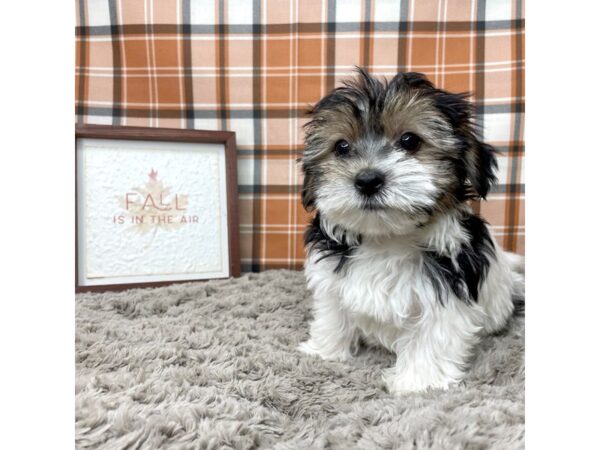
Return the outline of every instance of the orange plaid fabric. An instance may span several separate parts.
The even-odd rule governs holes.
[[[521,0],[418,0],[106,0],[77,0],[76,55],[76,116],[78,122],[107,124],[236,131],[238,147],[238,168],[242,269],[249,272],[273,268],[301,268],[303,263],[303,232],[308,219],[300,204],[301,175],[296,160],[301,153],[306,108],[351,74],[355,65],[363,66],[377,76],[391,77],[399,71],[420,71],[445,90],[472,92],[485,139],[499,150],[499,183],[487,201],[475,206],[491,224],[499,244],[512,251],[524,252],[523,122],[524,118],[524,8]]]

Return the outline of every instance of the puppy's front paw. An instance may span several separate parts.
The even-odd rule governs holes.
[[[455,382],[455,380],[439,377],[425,377],[416,375],[402,374],[398,374],[396,370],[394,368],[384,370],[383,379],[389,393],[393,395],[398,395],[405,393],[424,391],[428,389],[448,389],[449,386]]]
[[[350,351],[345,349],[334,348],[326,348],[321,346],[312,339],[310,339],[298,345],[298,350],[309,355],[315,355],[320,357],[325,360],[340,361],[345,361],[351,357]]]

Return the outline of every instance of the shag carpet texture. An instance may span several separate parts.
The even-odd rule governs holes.
[[[279,270],[247,275],[237,279],[182,284],[166,287],[76,296],[76,447],[83,449],[378,449],[511,449],[523,447],[524,429],[524,319],[514,318],[506,331],[482,341],[466,381],[448,391],[431,391],[394,397],[385,392],[380,372],[393,364],[394,356],[380,349],[365,348],[350,362],[329,362],[299,353],[295,347],[308,336],[311,300],[302,272]]]

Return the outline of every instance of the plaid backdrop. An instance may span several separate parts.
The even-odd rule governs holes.
[[[513,251],[524,252],[523,120],[524,116],[524,24],[522,0],[219,0],[77,0],[76,55],[76,115],[79,122],[90,123],[236,131],[237,138],[242,269],[255,271],[271,268],[302,268],[303,258],[302,234],[308,219],[300,204],[301,177],[296,160],[301,152],[306,108],[351,74],[355,65],[364,66],[375,75],[391,77],[399,71],[423,71],[434,83],[450,91],[472,91],[485,139],[499,149],[499,184],[486,202],[474,206],[489,221],[500,244]]]

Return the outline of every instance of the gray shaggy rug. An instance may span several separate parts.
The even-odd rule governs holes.
[[[451,390],[411,394],[395,398],[384,391],[380,370],[393,365],[393,356],[381,350],[364,348],[350,363],[327,362],[296,352],[297,345],[307,337],[311,301],[301,272],[269,271],[228,280],[181,284],[162,288],[132,290],[118,293],[78,294],[76,300],[76,448],[129,449],[322,449],[386,449],[505,449],[522,448],[524,435],[524,399],[523,318],[514,319],[506,332],[483,341],[467,381]]]

